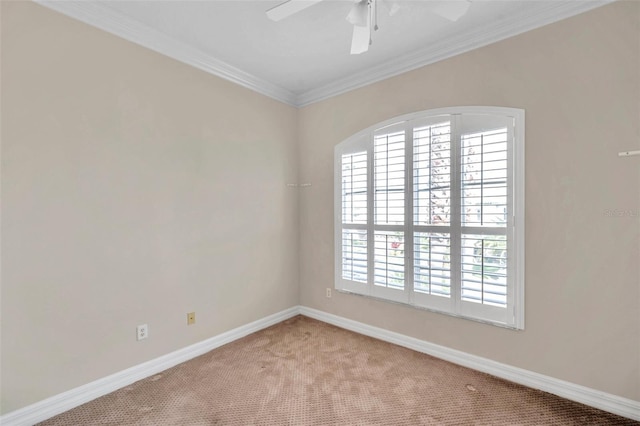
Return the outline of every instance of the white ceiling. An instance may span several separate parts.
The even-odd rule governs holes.
[[[282,2],[278,0],[193,1],[189,0],[157,1],[67,1],[35,0],[43,5],[139,44],[292,105],[301,106],[497,41],[600,6],[613,0],[473,0],[467,13],[456,22],[451,22],[433,13],[433,8],[447,0],[397,1],[401,9],[391,17],[384,6],[379,8],[379,31],[375,32],[369,51],[359,55],[350,55],[352,26],[345,19],[354,0],[325,0],[279,22],[269,20],[264,11]]]

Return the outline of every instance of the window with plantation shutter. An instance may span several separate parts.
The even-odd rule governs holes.
[[[363,131],[336,146],[335,169],[336,289],[402,303],[431,310],[514,328],[524,328],[524,110],[493,107],[460,107],[426,111],[386,121]]]

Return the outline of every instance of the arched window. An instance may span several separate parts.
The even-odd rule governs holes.
[[[335,286],[337,290],[365,295],[513,328],[524,329],[524,111],[520,109],[493,107],[458,107],[425,111],[389,120],[358,133],[335,146]]]

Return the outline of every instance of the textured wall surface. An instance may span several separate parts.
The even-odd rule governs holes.
[[[29,2],[2,2],[2,412],[8,412],[149,360],[298,304],[297,194],[285,184],[297,180],[296,109],[207,74]],[[150,339],[135,341],[136,325],[149,324]],[[196,311],[196,325],[186,326],[186,312]]]
[[[300,180],[314,184],[301,193],[301,304],[515,366],[635,400],[640,400],[640,161],[639,157],[618,158],[617,152],[640,147],[640,2],[618,2],[589,12],[447,60],[351,92],[301,109],[300,116]],[[325,298],[325,287],[333,287],[333,147],[351,135],[378,122],[410,112],[456,105],[488,105],[526,109],[526,330],[519,332],[361,297],[337,293],[330,299]]]

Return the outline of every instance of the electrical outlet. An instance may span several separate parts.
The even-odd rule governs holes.
[[[147,324],[145,324],[137,326],[137,340],[139,341],[147,338],[149,333]]]
[[[192,312],[187,314],[187,325],[191,325],[195,324],[195,312]]]
[[[326,296],[327,298],[331,298],[332,296],[332,292],[331,288],[326,288]]]

